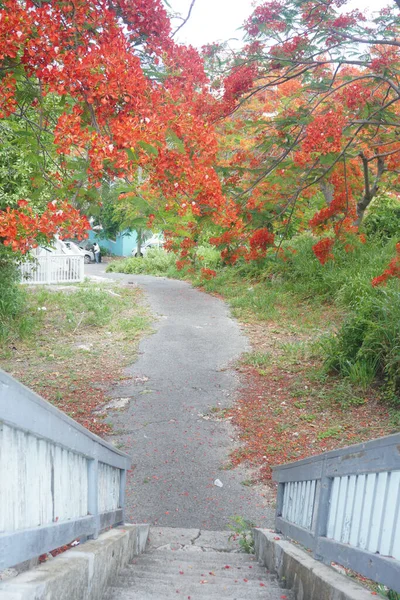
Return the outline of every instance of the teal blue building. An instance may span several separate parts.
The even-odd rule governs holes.
[[[89,230],[89,240],[93,242],[97,241],[99,245],[108,249],[112,255],[119,256],[131,256],[133,250],[137,245],[137,235],[135,231],[126,230],[125,232],[118,233],[115,239],[105,239],[98,235],[96,231],[92,230]]]

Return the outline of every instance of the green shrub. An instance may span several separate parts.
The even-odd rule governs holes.
[[[377,377],[385,381],[387,398],[392,404],[400,405],[400,287],[397,281],[393,281],[385,288],[377,289],[361,298],[358,305],[353,304],[352,308],[339,331],[325,340],[323,347],[326,359],[326,369],[334,370],[349,378],[353,382],[367,386]]]
[[[394,196],[383,196],[373,200],[368,209],[368,211],[363,223],[363,226],[368,236],[372,238],[378,238],[385,240],[398,237],[400,229],[400,202],[398,198]]]
[[[141,257],[136,258],[134,257],[116,261],[109,264],[107,268],[107,272],[117,272],[131,274],[145,274],[171,277],[179,275],[175,265],[176,257],[173,253],[168,253],[161,249],[154,248],[149,250],[142,259]]]
[[[202,245],[197,248],[196,253],[196,258],[200,260],[198,266],[201,266],[203,268],[216,269],[222,265],[221,256],[219,251],[214,247],[210,245]]]
[[[99,243],[100,251],[102,256],[112,256],[112,252],[106,247],[100,244]]]

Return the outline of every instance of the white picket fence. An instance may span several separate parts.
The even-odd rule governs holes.
[[[84,257],[79,255],[53,254],[37,257],[32,261],[22,263],[20,268],[21,274],[21,282],[34,285],[41,284],[53,284],[79,282],[84,281]]]

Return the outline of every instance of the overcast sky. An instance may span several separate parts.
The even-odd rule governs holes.
[[[198,47],[219,40],[225,40],[229,38],[241,38],[241,31],[237,31],[252,11],[253,0],[196,0],[190,20],[177,35],[177,41]],[[348,6],[377,11],[382,7],[391,4],[391,0],[353,0]],[[176,11],[186,16],[190,5],[190,0],[168,0],[171,7]]]

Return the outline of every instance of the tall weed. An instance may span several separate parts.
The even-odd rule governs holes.
[[[35,322],[26,310],[26,291],[19,283],[20,278],[18,265],[16,261],[15,256],[9,249],[0,244],[0,343],[5,344],[17,338],[23,338],[29,336],[35,326]]]
[[[271,258],[268,265],[270,272],[283,278],[287,288],[303,298],[313,297],[322,302],[327,301],[333,301],[343,307],[347,307],[366,295],[374,294],[374,289],[371,285],[371,280],[384,271],[391,259],[395,254],[395,240],[391,240],[384,245],[371,242],[366,244],[356,243],[354,250],[347,253],[342,245],[337,244],[334,249],[334,261],[329,261],[323,266],[319,263],[314,254],[312,248],[316,240],[310,235],[305,234],[291,241],[290,245],[293,251],[286,260]]]
[[[400,229],[400,198],[396,195],[383,195],[375,198],[368,208],[367,214],[363,222],[364,229],[369,238],[383,241],[393,238],[397,239]]]
[[[398,279],[389,281],[386,287],[373,288],[371,280],[384,271],[395,253],[395,240],[382,241],[370,240],[365,244],[358,243],[351,253],[338,243],[334,251],[335,259],[322,266],[316,259],[311,248],[316,240],[308,233],[290,241],[291,251],[286,253],[286,259],[271,257],[259,263],[237,265],[233,270],[238,281],[247,277],[250,284],[247,291],[236,295],[231,302],[236,307],[245,305],[262,319],[277,316],[274,312],[276,305],[283,302],[288,305],[293,297],[305,300],[312,310],[323,311],[326,303],[333,304],[344,313],[344,320],[339,330],[324,338],[321,344],[326,370],[336,371],[353,383],[366,388],[377,378],[385,383],[387,401],[396,406],[400,405],[400,283]],[[234,277],[230,277],[230,284],[235,290]],[[210,282],[209,286],[218,285],[218,277],[216,283]],[[224,294],[230,295],[229,287]]]

